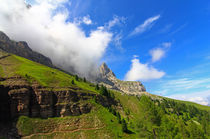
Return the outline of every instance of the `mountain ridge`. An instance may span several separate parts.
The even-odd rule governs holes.
[[[0,49],[4,50],[6,52],[18,55],[31,60],[39,63],[50,67],[54,67],[51,60],[47,57],[39,53],[34,51],[28,46],[27,42],[23,41],[21,41],[17,42],[10,39],[4,32],[0,31]]]

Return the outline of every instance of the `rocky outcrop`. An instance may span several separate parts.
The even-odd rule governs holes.
[[[15,77],[0,77],[0,137],[12,138],[21,138],[16,127],[16,121],[19,116],[37,117],[40,118],[56,117],[75,116],[88,113],[96,106],[89,102],[90,98],[91,99],[100,104],[106,107],[110,107],[112,105],[116,105],[118,104],[114,99],[103,96],[80,88],[75,86],[74,87],[60,88],[51,88],[40,86],[37,82],[29,83],[25,78],[18,76]]]
[[[101,84],[102,84],[111,89],[117,90],[127,94],[130,95],[141,95],[146,93],[146,90],[142,83],[138,81],[122,81],[116,78],[115,74],[110,70],[106,64],[107,63],[103,63],[100,67],[99,70],[100,72],[98,77],[96,81]]]
[[[51,117],[55,117],[74,116],[79,115],[90,112],[93,106],[87,100],[94,98],[97,102],[106,107],[107,107],[117,103],[113,100],[92,92],[87,91],[77,87],[59,88],[49,88],[43,87],[36,83],[29,84],[24,78],[17,76],[18,77],[0,78],[0,117],[0,121],[8,121],[12,119],[16,118],[20,116],[39,117],[44,118]]]
[[[92,106],[88,103],[82,102],[80,101],[85,100],[92,98],[93,94],[84,93],[81,89],[78,93],[78,88],[68,88],[63,90],[53,91],[48,88],[39,87],[35,85],[33,86],[29,85],[26,80],[20,77],[10,78],[1,78],[2,81],[0,87],[0,121],[8,121],[8,119],[12,119],[22,115],[26,116],[47,118],[48,117],[75,115],[79,115],[81,114],[90,112]]]
[[[10,40],[10,38],[4,33],[0,31],[0,49],[4,50],[6,52],[18,55],[19,56],[26,58],[31,60],[42,64],[50,67],[53,67],[53,65],[50,59],[47,57],[39,53],[34,51],[29,47],[27,43],[23,41],[17,42]]]

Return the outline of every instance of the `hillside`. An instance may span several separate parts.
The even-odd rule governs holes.
[[[56,69],[51,68],[15,55],[0,51],[0,122],[0,138],[55,138],[85,138],[89,139],[96,138],[210,138],[210,107],[192,103],[170,99],[153,95],[130,96],[120,92],[108,90],[102,86],[98,86],[76,76],[70,75]]]

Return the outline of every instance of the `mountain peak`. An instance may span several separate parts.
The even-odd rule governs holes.
[[[107,64],[103,62],[100,67],[99,70],[100,71],[99,76],[97,80],[98,83],[102,84],[111,89],[117,90],[130,95],[140,95],[146,91],[146,90],[142,84],[141,82],[135,81],[122,81],[116,78],[115,74],[112,71],[107,65]]]
[[[0,31],[0,40],[7,41],[11,40],[9,38],[4,32]]]
[[[105,62],[103,62],[100,67],[99,70],[100,70],[100,74],[103,76],[108,76],[106,75],[113,76],[115,77],[115,75],[112,71],[107,65]]]

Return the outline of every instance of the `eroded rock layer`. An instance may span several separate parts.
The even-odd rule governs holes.
[[[19,77],[13,77],[9,78],[0,78],[1,83],[0,88],[0,121],[8,121],[9,119],[13,119],[19,116],[40,117],[44,118],[51,117],[60,117],[74,115],[79,115],[90,112],[92,107],[90,103],[85,100],[92,99],[94,96],[98,100],[104,100],[99,103],[105,106],[111,105],[112,102],[109,103],[109,100],[106,100],[106,98],[100,98],[104,96],[102,96],[95,94],[91,92],[88,92],[76,87],[60,88],[46,88],[39,85],[35,83],[31,85],[23,78]]]

